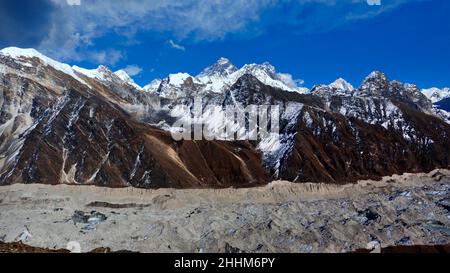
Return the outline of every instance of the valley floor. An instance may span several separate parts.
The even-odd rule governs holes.
[[[264,187],[245,189],[177,190],[171,189],[149,190],[129,188],[117,189],[82,186],[15,185],[0,187],[0,241],[7,242],[22,241],[30,246],[54,249],[66,248],[69,242],[79,242],[82,251],[89,251],[100,247],[109,248],[113,251],[122,250],[145,252],[346,252],[365,248],[369,242],[378,241],[382,247],[406,245],[450,245],[450,170],[436,170],[428,174],[408,174],[386,177],[381,181],[361,181],[357,184],[341,186],[321,184],[295,184],[278,181]]]

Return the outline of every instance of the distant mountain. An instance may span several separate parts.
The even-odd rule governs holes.
[[[291,92],[306,93],[309,91],[307,88],[299,87],[286,79],[283,74],[277,73],[276,69],[268,63],[244,65],[241,69],[236,68],[227,58],[220,58],[216,63],[206,68],[198,75],[194,77],[186,73],[171,74],[163,80],[155,80],[143,88],[148,92],[155,93],[162,97],[174,99],[183,97],[187,91],[192,95],[203,95],[209,93],[223,93],[234,84],[236,83],[239,78],[246,74],[251,74],[264,84]]]
[[[428,97],[439,110],[444,110],[442,111],[450,112],[450,88],[445,88],[441,89],[435,88],[431,88],[429,89],[424,89],[422,90],[424,94]]]
[[[209,81],[209,78],[213,77],[218,78],[225,78],[229,76],[238,71],[238,68],[233,65],[227,58],[222,57],[214,64],[206,68],[198,75],[197,74],[197,78],[202,79],[206,79],[203,81]]]
[[[320,84],[322,85],[317,85],[312,88],[311,93],[318,96],[325,97],[338,95],[349,96],[353,95],[353,94],[356,90],[352,85],[340,77],[339,79],[328,85]]]
[[[197,188],[246,187],[266,184],[271,180],[282,179],[298,182],[316,182],[343,183],[397,173],[426,171],[450,167],[450,113],[438,108],[414,85],[391,81],[382,72],[376,71],[367,76],[358,89],[341,78],[328,85],[317,85],[310,91],[299,87],[269,64],[252,64],[237,68],[223,57],[196,76],[180,73],[155,80],[141,89],[124,71],[113,72],[104,66],[89,70],[57,62],[32,49],[7,48],[0,51],[0,173],[0,184],[22,183],[75,184],[121,187],[130,186],[148,188],[172,187],[181,188]],[[280,109],[280,135],[270,134],[257,141],[191,140],[175,141],[170,134],[173,122],[178,119],[191,117],[190,109],[199,95],[206,113],[193,119],[201,120],[208,132],[217,133],[232,121],[225,113],[226,106],[244,107],[251,104],[278,105]],[[217,108],[208,109],[211,104]]]
[[[435,88],[431,88],[429,89],[423,89],[422,92],[434,103],[450,97],[450,88],[445,88],[441,89]]]

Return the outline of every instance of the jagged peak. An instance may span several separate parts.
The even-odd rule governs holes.
[[[230,60],[229,59],[224,57],[220,57],[217,61],[216,63],[221,65],[230,64],[231,64]]]
[[[384,81],[388,81],[388,80],[387,76],[383,72],[376,70],[372,72],[365,78],[364,82],[365,81],[368,81],[376,79],[380,79]]]
[[[387,77],[383,72],[379,71],[373,71],[365,78],[362,84],[359,89],[363,94],[370,95],[381,95],[381,94],[389,89],[389,82]]]
[[[213,76],[220,76],[225,77],[229,75],[230,75],[238,70],[230,61],[230,60],[224,57],[221,57],[213,64],[204,69],[197,77],[199,78],[203,78]]]
[[[256,71],[261,70],[265,72],[270,74],[274,74],[276,73],[276,69],[273,65],[268,62],[265,62],[261,64],[252,63],[250,64],[245,64],[242,69],[242,70],[249,71]]]
[[[252,74],[262,82],[267,85],[285,90],[285,91],[302,93],[308,93],[310,90],[306,88],[299,86],[298,81],[292,79],[292,75],[283,73],[278,73],[273,65],[268,62],[265,62],[261,64],[246,64],[236,73],[241,74]]]
[[[352,84],[351,84],[341,77],[340,77],[333,82],[334,83],[329,84],[329,87],[333,89],[338,89],[336,90],[347,92],[351,92],[355,91],[355,89]]]

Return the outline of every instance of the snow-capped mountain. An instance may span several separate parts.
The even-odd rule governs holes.
[[[195,77],[205,85],[204,90],[210,92],[221,93],[224,89],[230,85],[234,78],[233,74],[239,70],[227,59],[222,57],[214,64],[204,69],[200,74]]]
[[[428,97],[435,107],[437,112],[439,112],[441,116],[445,116],[448,121],[450,121],[450,88],[444,88],[440,89],[436,88],[432,88],[428,89],[423,89],[422,91],[424,95]]]
[[[52,68],[68,75],[72,77],[82,83],[87,84],[83,80],[78,77],[73,69],[69,65],[62,63],[56,61],[42,54],[34,49],[24,49],[13,47],[9,47],[1,50],[0,53],[1,55],[12,58],[17,65],[20,65],[26,68],[35,68],[34,60],[39,60],[41,65],[48,66],[52,67]],[[3,66],[3,69],[7,69],[7,68]]]
[[[252,64],[244,65],[242,68],[231,75],[232,81],[236,80],[245,74],[249,74],[253,76],[266,85],[281,89],[286,91],[302,93],[305,93],[309,91],[307,88],[298,87],[295,83],[290,82],[285,79],[285,74],[277,73],[276,68],[267,62],[259,65],[257,64]]]
[[[315,95],[324,97],[333,96],[351,96],[356,95],[355,91],[357,90],[349,83],[343,79],[339,78],[332,83],[328,85],[320,84],[321,85],[316,85],[312,88],[311,93]]]
[[[218,78],[225,78],[229,76],[235,72],[239,69],[233,65],[228,58],[221,57],[216,63],[206,68],[198,75],[197,74],[197,78],[201,80],[203,79],[207,82],[211,78],[213,77]]]
[[[435,88],[431,88],[427,89],[422,89],[423,94],[426,96],[434,103],[438,102],[445,99],[450,98],[450,88],[441,88],[443,89]]]
[[[81,184],[119,187],[132,186],[149,188],[170,187],[236,187],[262,185],[274,179],[282,179],[298,182],[319,182],[342,183],[397,173],[428,171],[437,167],[450,167],[450,113],[434,107],[417,86],[389,80],[384,73],[376,71],[370,74],[357,89],[341,78],[328,85],[316,85],[311,92],[302,91],[284,74],[280,74],[269,64],[250,64],[238,69],[224,57],[194,77],[184,73],[172,74],[163,79],[154,81],[142,89],[123,71],[114,72],[103,66],[90,70],[57,62],[31,49],[6,48],[0,53],[0,184],[25,183]],[[280,106],[280,134],[270,134],[256,141],[225,141],[221,140],[176,141],[170,136],[171,124],[180,117],[191,118],[190,108],[197,95],[201,95],[204,115],[193,117],[195,121],[201,121],[209,132],[218,132],[227,124],[234,122],[224,111],[227,106],[245,107],[251,104]],[[240,123],[240,129],[244,130],[246,125]]]
[[[268,63],[260,64],[254,64],[244,65],[241,69],[237,69],[227,58],[220,58],[216,63],[204,69],[201,73],[196,76],[192,76],[186,73],[171,74],[163,80],[155,80],[143,88],[148,92],[159,94],[161,97],[174,99],[189,96],[194,93],[199,95],[203,95],[209,93],[216,93],[221,94],[227,89],[237,82],[239,78],[246,74],[252,75],[265,84],[280,89],[291,92],[306,93],[309,91],[307,88],[299,87],[291,80],[286,80],[286,74],[277,73],[275,68]]]
[[[120,82],[123,84],[126,84],[138,90],[142,90],[142,88],[134,82],[134,81],[124,70],[120,70],[113,72],[105,66],[101,65],[95,69],[87,69],[76,66],[72,66],[73,71],[88,77],[94,79],[104,82],[109,82],[113,81]]]
[[[329,83],[329,87],[339,92],[341,92],[341,94],[352,94],[355,90],[355,89],[352,85],[342,78],[338,78],[337,80],[330,84]]]
[[[154,79],[153,81],[143,87],[143,90],[149,93],[156,93],[162,82],[162,80],[160,79]]]
[[[361,95],[376,96],[382,96],[388,92],[389,88],[389,82],[385,74],[379,71],[375,71],[371,73],[364,79],[364,80],[362,84],[359,89],[360,93],[359,94]]]
[[[184,97],[189,96],[195,93],[201,94],[203,90],[203,83],[196,78],[186,73],[178,73],[174,74],[171,74],[167,77],[161,80],[153,80],[150,84],[145,86],[143,89],[150,93],[155,94],[163,98],[172,99],[176,99]]]
[[[122,81],[130,85],[139,90],[143,89],[142,88],[134,82],[134,80],[130,77],[126,71],[122,70],[117,70],[119,71],[114,72],[115,75],[119,77]]]

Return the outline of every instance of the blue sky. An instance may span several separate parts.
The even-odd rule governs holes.
[[[166,0],[139,1],[99,0],[80,0],[80,5],[73,5],[77,0],[3,0],[0,4],[0,46],[33,47],[58,60],[92,69],[104,63],[114,70],[125,68],[132,74],[137,83],[143,85],[158,77],[163,77],[170,73],[185,72],[195,75],[222,56],[229,58],[235,65],[240,66],[247,63],[270,61],[281,73],[291,73],[294,79],[303,79],[307,87],[320,83],[328,83],[339,77],[343,77],[356,86],[373,70],[380,70],[386,73],[390,79],[416,83],[421,87],[441,87],[450,86],[450,0],[381,0],[381,6],[369,6],[366,0]]]

